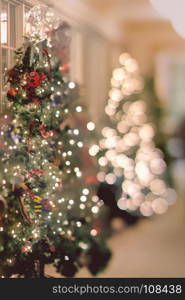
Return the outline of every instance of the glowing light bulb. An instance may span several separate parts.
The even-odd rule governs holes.
[[[99,152],[99,148],[100,149],[98,145],[94,145],[92,146],[91,146],[89,150],[89,154],[92,156],[97,156],[95,155]]]
[[[84,195],[88,195],[89,193],[89,189],[85,188],[85,190],[84,188],[82,192]]]
[[[77,112],[82,112],[82,107],[81,106],[77,106],[76,109]]]
[[[126,78],[126,74],[123,68],[116,68],[113,72],[113,78],[118,81],[121,81]]]
[[[168,202],[163,198],[159,198],[155,199],[152,203],[152,208],[155,213],[159,214],[163,214],[167,211],[168,207]]]
[[[88,122],[87,124],[87,128],[89,131],[93,131],[95,128],[95,124],[92,122]]]
[[[81,148],[83,147],[83,142],[79,141],[77,144],[78,147]]]
[[[153,211],[151,205],[151,203],[146,201],[145,202],[141,204],[140,209],[141,214],[144,216],[148,217],[152,215],[153,215]]]
[[[80,197],[80,201],[82,202],[86,202],[87,201],[87,197],[84,195]]]
[[[69,86],[70,89],[74,89],[75,87],[75,83],[73,82],[69,82],[68,86]]]
[[[90,231],[90,233],[92,236],[96,236],[98,234],[97,230],[93,229]]]

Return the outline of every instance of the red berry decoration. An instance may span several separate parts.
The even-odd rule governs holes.
[[[27,84],[27,88],[35,88],[41,85],[42,81],[46,79],[46,75],[44,73],[38,72],[31,72],[27,74],[26,78]]]
[[[37,98],[33,98],[32,100],[36,105],[40,105],[41,101],[41,100]]]
[[[44,173],[44,171],[40,169],[35,169],[30,171],[27,173],[31,176],[38,175],[43,175]]]

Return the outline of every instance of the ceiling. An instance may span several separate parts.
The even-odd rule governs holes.
[[[160,17],[151,4],[149,0],[81,0],[83,3],[95,11],[96,11],[97,14],[101,14],[103,16],[114,16],[116,20],[122,19],[127,20],[134,20],[154,18],[156,19],[160,18]]]
[[[64,15],[68,16],[78,24],[85,25],[84,28],[88,28],[89,26],[100,33],[104,34],[107,38],[116,41],[118,41],[123,38],[125,24],[129,22],[154,22],[159,21],[166,22],[157,12],[153,7],[150,2],[150,0],[64,0],[60,1],[56,0],[43,0],[48,1],[53,5]]]

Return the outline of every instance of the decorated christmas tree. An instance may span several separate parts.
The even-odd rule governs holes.
[[[70,81],[68,77],[68,64],[61,58],[68,48],[69,40],[69,29],[67,23],[58,24],[52,10],[44,6],[39,6],[32,9],[29,15],[29,30],[31,34],[27,37],[23,46],[16,51],[16,64],[7,74],[7,107],[1,117],[1,125],[0,178],[1,182],[0,193],[0,277],[10,277],[14,274],[25,277],[46,277],[44,268],[45,264],[53,264],[58,272],[65,276],[74,276],[78,269],[85,265],[94,274],[104,268],[111,254],[106,246],[98,217],[102,206],[102,202],[95,193],[95,183],[89,173],[83,176],[84,146],[83,137],[78,127],[73,127],[75,115],[81,113],[82,107],[74,101],[79,96],[75,83]],[[60,27],[60,38],[63,37],[60,51],[52,47],[52,36],[55,40]],[[57,52],[61,54],[60,59],[55,56]]]
[[[108,126],[104,127],[102,131],[102,135],[99,144],[91,146],[89,153],[93,156],[98,156],[98,161],[101,169],[98,175],[99,181],[115,187],[116,186],[114,193],[119,209],[125,211],[138,214],[145,216],[150,216],[156,213],[161,214],[165,213],[169,205],[174,204],[176,197],[176,192],[168,186],[165,172],[167,167],[163,157],[163,152],[155,145],[155,126],[150,120],[143,78],[141,78],[137,62],[127,53],[123,53],[119,58],[120,66],[113,71],[111,82],[111,89],[109,93],[109,98],[105,110],[108,117]]]

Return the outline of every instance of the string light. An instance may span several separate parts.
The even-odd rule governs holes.
[[[85,177],[80,168],[80,163],[75,157],[77,151],[77,157],[84,145],[81,131],[77,128],[68,129],[71,125],[68,124],[69,116],[67,115],[70,111],[67,106],[71,109],[67,98],[70,93],[73,94],[69,89],[74,89],[77,85],[73,82],[68,82],[67,76],[58,81],[59,75],[58,73],[54,79],[52,70],[51,79],[39,70],[49,69],[48,57],[51,57],[50,53],[44,56],[41,52],[40,46],[36,47],[34,42],[33,54],[39,57],[35,68],[31,75],[32,77],[35,73],[42,74],[45,78],[39,86],[34,88],[34,99],[31,99],[27,86],[27,79],[24,69],[20,70],[20,86],[15,86],[15,90],[20,98],[25,98],[19,109],[17,101],[11,102],[10,107],[14,110],[13,129],[8,128],[8,125],[1,129],[0,133],[6,140],[3,146],[7,144],[7,151],[3,155],[2,160],[4,167],[4,177],[1,181],[2,194],[7,198],[9,186],[11,193],[21,187],[20,209],[13,210],[14,218],[20,220],[20,217],[24,218],[29,222],[30,226],[25,227],[24,222],[16,222],[11,226],[10,233],[15,242],[25,254],[32,251],[32,246],[43,238],[45,239],[49,228],[53,234],[63,235],[71,241],[76,239],[76,229],[91,223],[94,216],[96,218],[100,210],[102,203],[97,196],[92,196],[92,189],[80,179]],[[15,153],[18,156],[24,149],[23,156],[15,158],[12,165],[12,151],[16,149],[20,150]],[[87,122],[87,129],[92,132],[95,128],[94,122]],[[82,106],[78,105],[72,108],[79,113],[83,111]],[[89,246],[82,242],[80,247],[85,250]],[[32,12],[32,17],[38,21],[38,15]],[[32,27],[32,33],[31,40],[35,41],[33,37],[36,33]],[[3,219],[11,218],[12,210],[10,215],[5,214]],[[42,40],[42,27],[41,29],[41,36],[36,39],[37,42]],[[99,146],[95,145],[93,152],[99,151]],[[99,233],[95,230],[90,233],[95,236]],[[48,16],[46,10],[38,12]],[[54,21],[49,18],[47,26]],[[1,226],[0,231],[5,231],[5,228]],[[29,114],[29,118],[25,118],[25,114]],[[9,259],[9,263],[13,263],[13,259]],[[4,117],[5,121],[9,117],[5,115]],[[70,259],[67,255],[64,260]],[[80,221],[84,218],[86,223]],[[40,20],[38,26],[42,26]],[[69,214],[72,214],[68,221]],[[43,59],[39,61],[41,55]],[[31,121],[33,115],[33,124]],[[20,214],[22,208],[22,217]],[[64,99],[66,102],[64,106]]]
[[[77,106],[76,109],[77,112],[82,112],[82,107],[81,106]]]
[[[92,236],[96,236],[98,234],[97,230],[93,229],[90,231],[90,233]]]
[[[69,86],[70,89],[74,89],[75,87],[75,83],[73,82],[69,82],[68,86]]]
[[[147,114],[147,108],[146,104],[139,96],[143,89],[143,81],[139,74],[139,68],[136,60],[131,57],[128,53],[122,53],[119,58],[120,66],[113,71],[111,81],[111,87],[107,104],[105,108],[105,112],[110,118],[111,126],[102,128],[102,138],[99,142],[99,145],[92,145],[89,150],[89,154],[92,156],[103,153],[98,160],[101,170],[97,175],[97,179],[101,182],[106,182],[110,184],[116,183],[117,177],[122,177],[122,195],[117,203],[118,207],[122,210],[134,211],[138,209],[143,216],[150,216],[155,213],[160,214],[165,213],[169,205],[173,204],[176,200],[176,194],[174,190],[168,187],[162,177],[158,178],[163,175],[166,170],[166,164],[163,159],[163,153],[155,147],[153,140],[155,135],[155,128],[153,124],[149,122]],[[109,168],[113,168],[114,173],[107,172]],[[136,100],[133,100],[135,95]]]
[[[93,131],[95,128],[95,124],[92,122],[88,122],[87,124],[87,128],[89,131]]]

